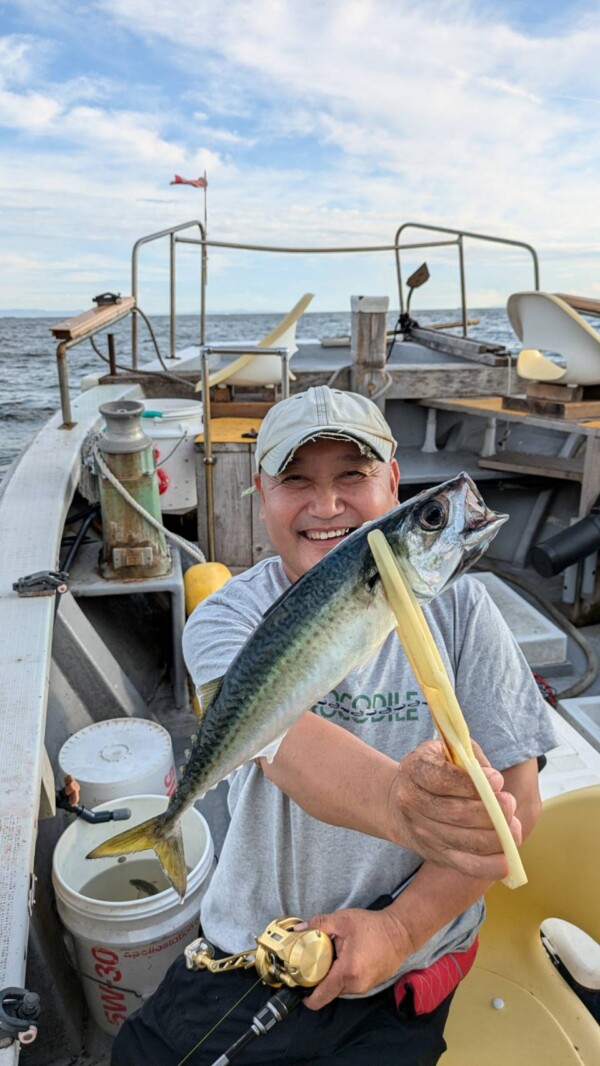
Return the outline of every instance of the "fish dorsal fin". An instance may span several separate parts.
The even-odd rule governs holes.
[[[223,680],[223,675],[202,685],[198,686],[198,693],[200,697],[202,716],[204,716],[215,699],[221,687]]]

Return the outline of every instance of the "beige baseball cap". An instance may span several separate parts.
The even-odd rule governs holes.
[[[320,437],[348,439],[356,442],[360,448],[384,462],[390,462],[397,445],[390,428],[376,404],[364,396],[331,388],[324,385],[310,388],[277,403],[268,412],[262,423],[257,437],[255,458],[257,470],[264,469],[269,475],[277,475],[287,466],[298,446]]]

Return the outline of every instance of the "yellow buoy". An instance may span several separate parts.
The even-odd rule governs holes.
[[[216,562],[207,562],[192,566],[185,572],[184,581],[186,615],[190,615],[198,604],[222,587],[232,575],[228,568],[223,564]],[[202,710],[195,694],[192,700],[194,712],[198,719],[202,719]]]
[[[185,602],[187,615],[191,614],[195,607],[210,595],[220,589],[232,575],[228,568],[223,564],[216,562],[207,562],[192,566],[186,572],[184,576]]]

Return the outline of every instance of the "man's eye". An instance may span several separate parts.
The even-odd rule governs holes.
[[[342,478],[347,479],[357,480],[363,477],[364,475],[363,471],[359,470],[350,470],[344,472],[341,476]]]
[[[306,483],[307,479],[300,475],[287,475],[281,479],[280,484],[291,485],[302,485]]]

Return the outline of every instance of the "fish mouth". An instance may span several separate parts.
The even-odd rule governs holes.
[[[471,550],[482,545],[487,546],[494,538],[503,524],[509,519],[509,515],[501,513],[490,511],[486,509],[486,513],[468,524],[466,531],[468,546]]]

